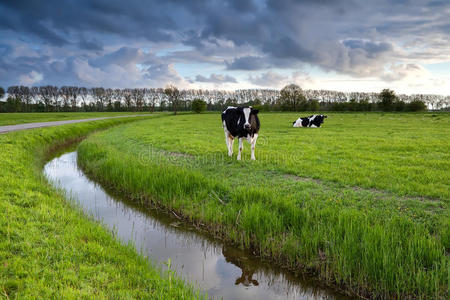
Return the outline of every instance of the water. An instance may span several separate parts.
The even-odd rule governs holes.
[[[170,258],[172,267],[179,275],[199,288],[206,291],[209,296],[226,299],[347,299],[349,298],[324,287],[320,287],[318,283],[306,278],[299,278],[288,272],[268,264],[246,252],[222,243],[199,232],[193,227],[163,213],[146,208],[139,207],[111,194],[99,185],[87,178],[77,165],[77,153],[74,151],[57,156],[45,165],[44,172],[49,181],[53,184],[65,190],[72,199],[82,208],[84,212],[91,215],[113,231],[119,239],[126,243],[131,241],[142,254],[147,256],[152,260],[162,265]]]

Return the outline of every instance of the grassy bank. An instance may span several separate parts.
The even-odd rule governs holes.
[[[189,115],[146,121],[119,127],[94,135],[79,146],[79,160],[86,171],[107,185],[125,193],[135,200],[164,207],[205,228],[215,235],[246,248],[251,248],[263,256],[292,269],[311,271],[326,281],[365,296],[407,296],[423,298],[446,298],[448,283],[448,254],[450,241],[449,222],[449,115],[415,114],[330,114],[323,129],[299,129],[290,127],[297,114],[261,114],[262,129],[255,162],[249,162],[249,145],[245,146],[244,161],[238,162],[227,157],[223,133],[218,115]]]
[[[131,122],[132,118],[121,118],[41,129],[30,130],[0,135],[0,205],[0,298],[19,299],[105,298],[116,299],[136,298],[141,299],[197,298],[199,294],[170,273],[160,271],[159,267],[151,266],[147,259],[139,255],[132,245],[123,245],[99,224],[91,220],[65,200],[64,195],[48,185],[41,172],[47,150],[54,146],[86,135],[90,132],[122,123]]]
[[[70,120],[81,119],[104,117],[120,116],[125,115],[144,114],[149,112],[136,113],[124,112],[52,112],[50,113],[0,113],[0,126],[27,123]]]

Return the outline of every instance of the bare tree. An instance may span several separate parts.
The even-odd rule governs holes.
[[[157,96],[158,100],[157,100],[159,104],[161,111],[165,104],[167,96],[164,92],[164,90],[163,88],[159,88],[157,89],[156,90]]]
[[[59,89],[59,94],[62,99],[63,99],[62,104],[63,110],[67,111],[69,110],[69,106],[71,97],[72,90],[71,92],[71,87],[67,86],[64,86]]]
[[[180,92],[176,86],[172,85],[168,85],[164,90],[164,94],[168,97],[169,102],[172,106],[174,110],[174,113],[176,116],[177,112],[177,108],[180,97]]]
[[[113,110],[113,102],[112,104],[114,97],[115,93],[113,89],[109,88],[105,90],[105,100],[107,107],[108,112]]]
[[[144,93],[143,89],[136,88],[131,91],[131,95],[133,103],[138,111],[141,111],[144,101]]]
[[[96,87],[98,88],[92,88],[92,94],[100,111],[103,111],[106,98],[106,96],[105,89],[101,87]]]
[[[49,107],[51,102],[51,98],[48,90],[48,86],[40,86],[39,89],[39,94],[45,106],[47,112],[49,111]]]
[[[131,89],[123,89],[122,92],[123,98],[128,111],[132,110],[131,109],[132,101],[132,93]]]
[[[30,105],[32,101],[32,96],[30,88],[27,86],[20,86],[19,89],[20,96],[22,101],[25,105],[25,109],[26,111],[30,111]]]
[[[83,103],[84,110],[87,106],[87,100],[90,94],[88,89],[84,87],[80,87],[78,90],[78,93]]]
[[[21,105],[22,100],[21,93],[19,86],[9,86],[7,90],[8,96],[8,100],[6,100],[12,104],[13,103],[14,108],[11,107],[11,111],[20,111]],[[11,100],[13,100],[12,103],[10,101]]]
[[[121,109],[121,105],[123,97],[123,94],[121,89],[114,89],[113,92],[113,105],[114,111],[120,111]]]
[[[8,86],[7,92],[9,96],[15,99],[20,99],[20,91],[19,86],[10,86],[9,88]]]
[[[146,90],[146,96],[148,101],[147,101],[150,108],[150,111],[154,113],[155,109],[156,104],[158,101],[159,100],[158,93],[157,89],[151,88]]]
[[[47,90],[50,97],[51,104],[52,103],[55,107],[58,112],[59,110],[61,102],[60,99],[59,91],[58,87],[54,86],[47,86]]]
[[[77,109],[78,100],[79,88],[75,86],[71,86],[73,87],[70,87],[71,92],[70,94],[71,96],[70,101],[71,103],[72,111],[76,111]]]
[[[35,86],[34,86],[30,88],[30,93],[34,103],[37,104],[40,102],[40,97],[39,88]]]

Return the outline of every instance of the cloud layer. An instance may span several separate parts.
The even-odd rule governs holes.
[[[450,1],[395,0],[366,1],[348,0],[336,1],[288,0],[244,1],[240,0],[214,1],[167,1],[121,0],[23,1],[16,0],[0,2],[0,84],[74,84],[91,86],[100,85],[111,87],[161,86],[172,83],[185,87],[200,84],[223,85],[240,87],[245,86],[275,87],[293,80],[311,80],[312,74],[298,77],[313,68],[341,76],[356,78],[369,78],[388,83],[438,79],[445,83],[450,74],[445,73],[437,79],[423,65],[449,62]]]

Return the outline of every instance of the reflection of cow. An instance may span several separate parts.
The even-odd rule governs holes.
[[[236,266],[240,268],[242,273],[241,276],[236,279],[235,286],[241,284],[247,287],[251,286],[251,285],[255,286],[259,285],[258,281],[252,278],[255,272],[257,267],[250,261],[245,256],[241,250],[233,248],[227,246],[223,246],[222,252],[227,262],[231,263]]]

